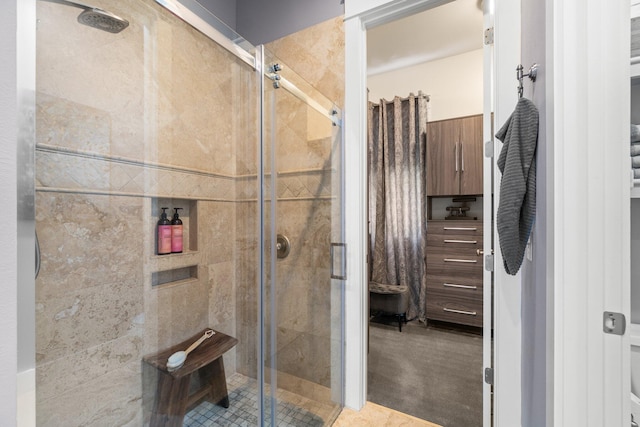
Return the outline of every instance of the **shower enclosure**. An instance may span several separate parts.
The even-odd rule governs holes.
[[[36,402],[38,426],[148,425],[156,396],[157,373],[143,362],[143,357],[167,349],[209,327],[238,339],[238,344],[223,356],[230,404],[226,409],[202,399],[192,401],[184,418],[184,425],[330,425],[341,410],[343,398],[343,282],[345,273],[343,239],[341,110],[262,46],[253,47],[194,1],[100,0],[96,26],[77,25],[87,6],[65,1],[37,1],[36,184],[36,227],[40,248],[40,270],[36,282]],[[184,252],[157,255],[157,222],[164,208],[182,208]],[[103,29],[111,28],[112,15],[129,23],[117,32]]]

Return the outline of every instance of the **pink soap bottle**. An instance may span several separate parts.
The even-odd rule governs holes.
[[[157,230],[158,234],[157,239],[157,255],[171,254],[171,222],[167,218],[166,209],[169,209],[166,207],[162,207],[162,213],[160,219],[157,224]]]
[[[171,253],[183,253],[183,223],[179,216],[178,211],[183,209],[181,208],[174,208],[175,212],[172,219],[171,224]]]

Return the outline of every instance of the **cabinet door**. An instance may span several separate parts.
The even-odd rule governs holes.
[[[458,160],[460,147],[458,143],[459,139],[459,119],[454,119],[428,123],[427,130],[427,196],[442,196],[459,194],[459,183],[458,179],[459,171]]]
[[[460,140],[461,144],[460,153],[460,175],[460,195],[477,195],[483,193],[483,144],[482,137],[483,133],[482,120],[482,115],[464,118],[460,120]]]

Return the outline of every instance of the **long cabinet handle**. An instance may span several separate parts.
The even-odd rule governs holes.
[[[461,171],[464,172],[464,154],[463,147],[464,147],[462,142],[460,142],[461,161]]]
[[[473,311],[469,311],[459,310],[453,309],[443,308],[443,311],[448,312],[466,315],[476,316],[477,314],[477,312]]]
[[[457,174],[458,170],[458,143],[456,142],[454,146],[455,160],[455,171]]]
[[[444,243],[454,243],[471,244],[477,244],[477,241],[475,240],[460,240],[446,239],[445,238]]]
[[[464,263],[477,263],[477,260],[458,259],[449,258],[445,258],[444,261],[445,262]]]
[[[475,227],[444,227],[443,229],[447,231],[477,231],[477,228]]]
[[[466,285],[447,283],[443,283],[444,288],[445,287],[454,288],[468,289],[475,290],[477,289],[477,286],[471,285]]]

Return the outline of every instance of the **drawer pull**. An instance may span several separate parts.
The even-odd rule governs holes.
[[[453,284],[449,283],[443,283],[443,286],[446,287],[454,288],[469,289],[476,290],[478,286],[470,285]]]
[[[458,259],[446,258],[445,257],[444,262],[464,263],[477,263],[477,260]]]
[[[448,312],[459,314],[475,316],[477,315],[477,312],[473,311],[456,310],[456,309],[443,308],[443,311]]]
[[[475,240],[458,240],[446,239],[445,238],[444,243],[454,243],[471,244],[477,244],[477,241]]]
[[[477,231],[477,228],[475,227],[444,227],[444,230],[457,231]]]

